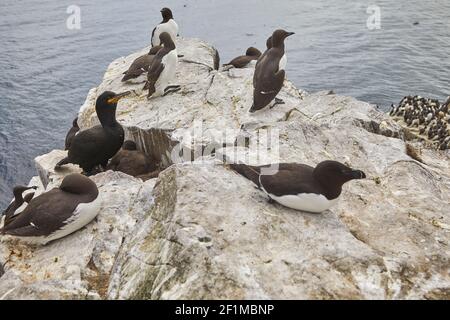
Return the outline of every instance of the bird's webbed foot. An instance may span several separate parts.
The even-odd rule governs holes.
[[[170,93],[176,92],[180,90],[181,90],[181,86],[179,85],[172,85],[170,86],[169,86],[165,88],[163,96],[165,96]]]
[[[285,104],[284,100],[280,99],[275,97],[274,102],[274,104],[270,106],[270,110],[271,109],[277,105]]]

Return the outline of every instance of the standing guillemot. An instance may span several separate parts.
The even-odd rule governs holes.
[[[135,142],[128,140],[124,142],[121,150],[112,158],[107,167],[107,170],[119,171],[135,177],[146,174],[155,170],[156,170],[156,167],[150,160],[142,151],[138,150]]]
[[[124,71],[124,76],[121,81],[124,82],[138,77],[142,74],[146,72],[148,72],[148,70],[152,63],[154,58],[157,53],[162,47],[163,46],[157,45],[159,46],[152,47],[149,52],[148,54],[139,57],[133,61],[129,68],[125,73]]]
[[[72,141],[73,138],[80,129],[77,122],[78,121],[78,117],[73,120],[73,121],[71,129],[68,132],[65,139],[65,150],[68,150]]]
[[[253,79],[254,93],[253,104],[249,111],[250,112],[254,112],[267,106],[271,101],[275,99],[274,105],[283,103],[282,99],[277,99],[276,96],[282,88],[285,77],[285,73],[284,69],[286,62],[284,47],[284,39],[293,34],[293,32],[287,32],[280,29],[275,31],[272,36],[272,47],[265,52],[261,58],[257,62]]]
[[[28,190],[32,189],[36,190],[38,188],[34,186],[30,187],[21,186],[17,186],[13,188],[14,200],[10,204],[5,210],[5,211],[1,214],[5,216],[4,225],[5,226],[18,214],[23,211],[34,196],[34,192],[26,194],[23,198],[23,193]]]
[[[59,188],[55,188],[33,199],[28,205],[23,212],[18,215],[12,222],[0,229],[0,234],[26,238],[28,241],[40,244],[45,244],[49,242],[66,236],[80,229],[89,223],[96,217],[99,212],[101,204],[98,188],[95,183],[85,176],[78,174],[70,174],[64,178]]]
[[[359,170],[354,170],[336,161],[323,161],[314,168],[305,164],[289,163],[281,163],[276,173],[272,175],[261,175],[261,169],[265,166],[251,166],[243,164],[231,164],[230,167],[235,171],[252,181],[257,185],[273,200],[284,206],[294,209],[308,212],[319,213],[329,209],[337,200],[342,190],[342,185],[350,180],[367,178],[365,173]]]
[[[179,90],[181,86],[168,86],[169,83],[175,76],[178,61],[177,50],[175,44],[168,32],[164,32],[160,34],[161,43],[163,44],[163,48],[157,53],[148,71],[148,77],[147,82],[144,87],[144,90],[148,89],[148,98],[152,97],[156,97]]]
[[[160,45],[161,43],[160,35],[165,32],[169,33],[169,34],[174,41],[176,37],[177,37],[179,29],[177,24],[173,18],[173,16],[172,11],[168,8],[164,8],[161,10],[162,18],[163,16],[163,21],[154,28],[152,32],[151,43],[152,47],[155,46]]]
[[[68,152],[68,156],[60,161],[54,169],[59,169],[60,166],[71,163],[79,165],[87,175],[91,175],[95,167],[99,165],[105,168],[109,159],[113,157],[120,149],[124,140],[124,131],[122,127],[116,120],[116,110],[118,101],[129,94],[131,92],[126,92],[119,94],[112,92],[106,91],[97,98],[96,105],[96,112],[101,124],[86,130],[81,131],[74,136]]]
[[[261,56],[261,52],[256,48],[250,46],[247,50],[245,55],[241,56],[239,56],[233,59],[228,63],[223,65],[224,67],[227,66],[232,66],[236,68],[243,68],[247,66],[251,61],[256,60]]]

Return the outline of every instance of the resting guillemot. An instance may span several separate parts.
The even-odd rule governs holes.
[[[144,90],[148,89],[148,98],[155,97],[168,94],[170,92],[178,91],[181,87],[176,85],[172,86],[168,86],[169,83],[175,76],[178,61],[177,50],[175,44],[168,32],[164,32],[160,34],[161,43],[163,44],[163,48],[156,54],[148,71],[148,77],[147,82],[144,87]]]
[[[4,227],[18,214],[23,211],[34,196],[34,192],[28,193],[23,198],[23,193],[28,190],[32,189],[36,190],[38,188],[34,186],[29,187],[23,186],[17,186],[13,188],[14,200],[10,204],[5,210],[5,211],[1,214],[5,216],[4,223]]]
[[[265,52],[261,58],[257,62],[253,79],[254,91],[254,95],[253,104],[249,111],[254,112],[267,106],[271,101],[275,99],[274,105],[283,103],[282,99],[277,99],[276,96],[282,88],[285,77],[285,72],[286,58],[284,48],[284,39],[293,34],[293,32],[288,32],[280,29],[275,31],[272,36],[272,47]]]
[[[155,56],[157,52],[163,47],[159,45],[158,46],[152,47],[149,52],[148,54],[139,57],[133,61],[129,68],[125,73],[124,71],[124,76],[121,81],[124,82],[138,77],[142,74],[149,71],[148,70],[148,69],[151,65]]]
[[[168,8],[162,8],[161,13],[164,20],[154,28],[152,32],[151,43],[152,47],[155,46],[160,45],[161,43],[160,35],[164,32],[168,33],[174,41],[178,34],[179,29],[177,24],[173,18],[172,11]]]
[[[119,94],[112,92],[106,91],[97,98],[96,105],[96,112],[101,124],[79,132],[73,137],[72,142],[68,151],[68,156],[60,161],[55,168],[56,169],[63,165],[71,163],[79,165],[83,170],[85,174],[89,175],[93,174],[93,169],[100,164],[105,169],[109,159],[113,157],[120,149],[124,140],[124,131],[122,127],[116,120],[116,110],[118,101],[129,94],[131,92],[126,92]]]
[[[243,68],[247,66],[248,64],[254,60],[259,60],[257,59],[261,56],[261,52],[258,49],[253,47],[249,47],[247,50],[245,55],[241,56],[239,56],[233,59],[228,63],[223,65],[224,67],[227,66],[232,66],[236,68]]]
[[[96,217],[99,212],[101,204],[98,188],[95,183],[88,178],[80,174],[70,174],[64,178],[59,188],[55,188],[34,198],[28,205],[23,212],[18,215],[12,222],[0,230],[0,234],[4,234],[13,236],[26,238],[28,241],[40,244],[45,244],[49,242],[66,236],[80,229],[89,223]]]
[[[128,140],[124,142],[121,150],[113,157],[107,167],[107,170],[119,171],[135,177],[153,172],[157,168],[150,160],[142,151],[138,150],[135,142]]]
[[[71,129],[68,132],[65,139],[65,150],[68,150],[72,141],[73,138],[80,129],[77,122],[78,121],[78,117],[73,120],[73,121]]]
[[[268,166],[251,166],[243,164],[231,164],[230,168],[252,181],[257,185],[273,200],[284,206],[294,209],[308,212],[319,213],[329,209],[337,200],[342,190],[342,185],[350,180],[367,178],[365,173],[359,170],[354,170],[336,161],[323,161],[314,168],[305,164],[289,163],[283,163],[279,164],[278,171],[272,175],[261,175],[261,169]]]

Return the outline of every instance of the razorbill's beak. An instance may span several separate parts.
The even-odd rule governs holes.
[[[366,174],[363,171],[359,170],[353,170],[349,172],[351,173],[350,174],[352,178],[353,179],[362,179],[366,178]]]

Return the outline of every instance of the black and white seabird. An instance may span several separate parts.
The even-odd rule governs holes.
[[[129,68],[125,73],[124,71],[124,76],[121,81],[124,82],[138,77],[142,74],[148,72],[148,69],[151,65],[155,56],[157,52],[163,47],[158,45],[159,46],[152,47],[149,52],[149,53],[139,57],[133,61]]]
[[[92,174],[95,167],[99,165],[105,168],[108,162],[120,149],[124,140],[124,131],[122,127],[116,120],[116,110],[118,101],[129,94],[131,92],[126,92],[119,94],[110,91],[106,91],[97,98],[96,105],[96,112],[101,124],[80,132],[75,135],[68,151],[68,156],[60,161],[55,167],[57,170],[60,166],[71,163],[79,165],[87,175]]]
[[[135,177],[146,174],[155,170],[156,170],[156,167],[150,160],[142,151],[138,150],[135,142],[128,140],[124,142],[121,150],[113,157],[107,167],[107,170],[119,171]]]
[[[68,235],[82,228],[94,219],[99,212],[101,204],[98,188],[95,183],[85,176],[78,174],[70,174],[64,178],[59,188],[55,188],[34,198],[28,205],[12,222],[0,229],[0,234],[22,237],[33,243],[44,244]]]
[[[247,50],[245,55],[241,56],[239,56],[233,59],[228,63],[223,65],[224,66],[232,66],[236,68],[243,68],[253,61],[258,59],[261,55],[261,53],[258,49],[253,47],[249,47]]]
[[[12,201],[2,214],[5,216],[4,225],[5,226],[10,223],[10,222],[15,216],[23,211],[34,196],[34,192],[27,193],[24,198],[23,193],[26,191],[32,189],[36,190],[38,188],[34,186],[29,187],[23,186],[17,186],[13,188],[14,201]]]
[[[163,44],[163,48],[158,51],[148,71],[148,77],[146,85],[144,86],[144,90],[148,89],[148,98],[161,96],[171,92],[179,90],[179,86],[168,86],[169,82],[175,77],[178,62],[177,49],[169,33],[165,32],[160,34],[161,43]]]
[[[173,17],[172,11],[168,8],[162,8],[161,13],[164,20],[154,28],[152,32],[151,43],[152,47],[159,45],[161,45],[160,35],[164,32],[168,32],[174,42],[178,34],[179,28]]]
[[[65,139],[65,150],[67,150],[69,149],[73,138],[80,129],[77,122],[78,121],[78,117],[73,120],[73,121],[71,129],[68,132]]]
[[[265,107],[275,99],[275,104],[283,103],[281,100],[276,98],[277,95],[282,88],[285,77],[286,58],[284,48],[284,39],[295,33],[277,29],[272,36],[272,47],[266,51],[263,55],[257,62],[253,79],[254,91],[254,95],[253,104],[249,111],[254,112]]]
[[[235,171],[252,181],[257,185],[273,200],[284,206],[294,209],[308,212],[319,213],[327,210],[336,203],[338,198],[341,193],[343,184],[354,179],[361,179],[366,178],[365,173],[359,170],[354,170],[338,162],[328,160],[320,163],[314,168],[305,164],[289,163],[281,163],[274,175],[261,175],[262,169],[268,166],[251,166],[243,164],[231,164],[230,167]]]

